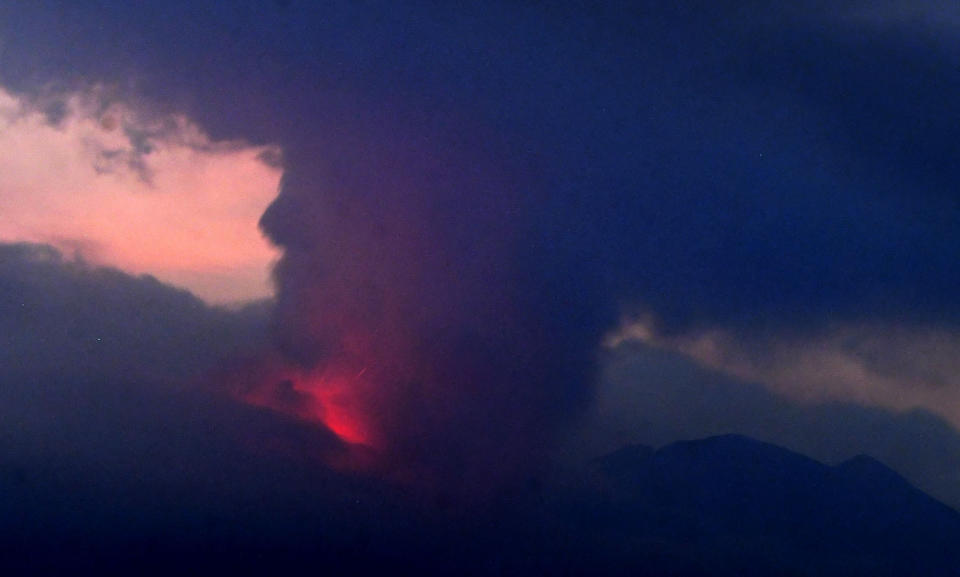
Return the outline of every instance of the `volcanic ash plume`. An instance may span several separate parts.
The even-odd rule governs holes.
[[[517,480],[542,455],[553,433],[585,404],[594,348],[603,327],[589,300],[574,298],[579,281],[545,264],[550,258],[549,228],[537,224],[536,187],[513,176],[505,155],[436,136],[409,136],[414,131],[398,128],[337,143],[337,150],[287,149],[283,190],[261,221],[265,232],[285,252],[274,273],[278,291],[276,324],[283,367],[247,394],[249,401],[322,422],[345,443],[376,454],[376,467],[399,479],[470,492]]]

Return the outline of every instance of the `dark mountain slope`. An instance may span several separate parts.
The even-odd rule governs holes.
[[[656,451],[629,448],[596,460],[587,480],[577,490],[570,513],[582,534],[593,535],[579,553],[585,558],[604,558],[610,573],[702,575],[792,574],[801,575],[865,574],[882,575],[960,575],[960,556],[955,549],[960,540],[960,514],[912,487],[896,473],[872,458],[860,456],[833,468],[788,450],[741,436],[731,435],[675,443]]]

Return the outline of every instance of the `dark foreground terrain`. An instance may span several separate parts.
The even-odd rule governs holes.
[[[210,483],[204,486],[169,486],[157,481],[124,479],[119,473],[9,465],[0,470],[3,574],[144,572],[198,574],[517,574],[722,576],[729,575],[960,575],[960,514],[914,488],[891,469],[865,455],[831,467],[779,447],[735,435],[674,443],[658,450],[634,445],[595,460],[576,472],[565,471],[469,504],[435,492],[415,495],[377,481],[303,467],[290,469],[287,478],[264,478],[235,492],[223,471],[202,471]],[[232,472],[257,478],[259,465],[247,464]]]

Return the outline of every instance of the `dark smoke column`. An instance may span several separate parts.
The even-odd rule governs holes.
[[[285,362],[338,381],[339,400],[360,416],[385,469],[401,478],[466,492],[483,491],[517,478],[538,462],[556,430],[575,416],[589,398],[593,353],[607,318],[588,289],[587,272],[565,264],[566,254],[551,242],[565,230],[553,219],[542,186],[503,150],[472,138],[463,123],[425,130],[423,123],[380,118],[330,131],[343,137],[318,146],[322,136],[285,150],[285,176],[280,195],[261,220],[262,228],[285,253],[274,274],[278,290],[276,328]]]

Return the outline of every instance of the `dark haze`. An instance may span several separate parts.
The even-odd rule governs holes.
[[[237,311],[220,310],[154,280],[68,261],[46,247],[0,244],[0,563],[31,573],[42,560],[55,572],[108,562],[170,569],[375,573],[596,574],[733,575],[798,574],[901,574],[927,557],[931,575],[950,573],[960,521],[883,466],[863,458],[836,469],[741,438],[634,451],[611,473],[591,464],[567,478],[558,470],[584,417],[609,427],[619,441],[661,442],[743,428],[836,462],[869,445],[954,500],[960,440],[951,425],[925,414],[895,415],[854,405],[809,409],[754,385],[703,371],[686,359],[643,348],[612,352],[606,377],[598,369],[601,342],[626,314],[645,314],[668,336],[717,328],[765,343],[845,322],[935,328],[954,336],[960,315],[960,206],[956,192],[960,69],[950,8],[939,2],[878,2],[890,10],[916,5],[925,17],[887,19],[861,1],[491,2],[282,1],[124,3],[43,0],[0,3],[0,85],[20,95],[64,93],[96,84],[160,114],[182,113],[219,139],[278,145],[285,177],[277,198],[261,220],[262,231],[284,251],[275,271],[276,300]],[[604,399],[593,405],[602,378],[617,382]]]

